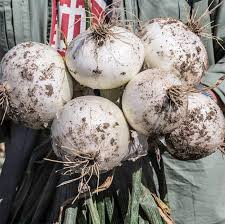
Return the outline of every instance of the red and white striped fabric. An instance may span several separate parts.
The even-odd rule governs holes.
[[[65,55],[65,45],[62,39],[61,31],[64,35],[68,43],[81,32],[85,31],[86,27],[86,22],[85,15],[86,17],[85,8],[85,0],[53,0],[52,11],[52,20],[49,44],[53,47],[56,48],[61,55]],[[90,7],[90,11],[98,17],[105,8],[106,4],[104,0],[89,0]]]

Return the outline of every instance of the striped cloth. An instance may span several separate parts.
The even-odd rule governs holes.
[[[88,0],[90,1],[84,0],[53,0],[52,11],[52,19],[49,44],[53,47],[56,48],[61,55],[65,54],[66,47],[61,34],[63,34],[68,43],[75,37],[82,32],[86,30],[87,26],[86,17],[86,12],[89,11],[93,14],[98,17],[104,10],[109,2],[110,1],[104,0]]]

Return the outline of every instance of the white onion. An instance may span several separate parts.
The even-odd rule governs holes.
[[[158,68],[169,71],[176,71],[179,78],[185,81],[190,84],[193,84],[199,82],[204,72],[207,68],[207,61],[208,59],[206,50],[204,46],[199,37],[195,34],[184,24],[182,22],[172,18],[156,18],[149,21],[144,27],[141,33],[143,44],[144,42],[145,54],[145,61],[146,65],[150,68]]]
[[[3,76],[1,81],[2,93],[6,95],[9,105],[7,109],[7,113],[13,120],[31,128],[37,129],[45,127],[53,120],[58,110],[62,108],[65,103],[72,98],[72,81],[70,76],[66,71],[63,59],[57,52],[57,51],[49,46],[40,43],[28,42],[19,44],[10,50],[9,50],[2,60],[1,65]]]
[[[127,119],[129,124],[136,130],[143,134],[147,135],[158,134],[162,134],[167,133],[176,128],[180,123],[184,115],[185,105],[185,99],[182,99],[184,104],[183,106],[177,107],[171,102],[167,93],[168,89],[175,85],[182,85],[181,81],[177,78],[175,74],[157,69],[149,69],[140,73],[133,79],[128,83],[124,91],[122,99],[122,105],[123,111]]]
[[[82,96],[69,101],[55,119],[54,119],[51,130],[52,130],[53,148],[55,152],[61,159],[65,161],[65,156],[79,163],[83,159],[76,155],[84,155],[91,158],[98,166],[100,172],[110,170],[116,166],[119,166],[122,160],[128,155],[129,131],[126,121],[121,110],[112,102],[104,98],[96,96]],[[77,172],[81,171],[77,167]]]
[[[144,59],[144,49],[141,40],[131,32],[121,27],[111,26],[113,27],[107,28],[107,34],[99,37],[95,31],[88,30],[82,33],[70,43],[66,53],[66,64],[73,77],[82,85],[95,89],[113,89],[122,86],[135,76],[141,69]]]
[[[166,141],[168,145],[168,149],[171,154],[180,159],[196,159],[204,157],[214,152],[218,147],[222,146],[224,140],[225,134],[225,120],[222,112],[219,107],[211,98],[204,95],[200,93],[193,93],[188,95],[188,111],[187,116],[184,120],[181,126],[166,137]]]

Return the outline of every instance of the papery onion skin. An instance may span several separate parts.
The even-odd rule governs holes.
[[[54,119],[51,130],[52,130],[53,148],[56,154],[63,160],[65,160],[65,154],[69,158],[76,157],[77,154],[82,153],[82,154],[92,156],[95,162],[97,162],[101,173],[112,169],[117,166],[121,165],[122,160],[128,155],[129,151],[128,147],[129,141],[129,128],[121,110],[112,102],[104,98],[96,96],[81,96],[69,101],[59,113],[57,117]],[[63,148],[65,145],[67,149]]]
[[[154,18],[144,25],[140,35],[144,45],[145,51],[145,63],[148,68],[159,68],[164,70],[169,71],[177,72],[177,76],[182,80],[190,84],[194,84],[199,82],[204,73],[208,67],[208,58],[206,50],[200,38],[189,29],[185,24],[180,21],[173,18]]]
[[[102,41],[100,46],[95,39],[92,31],[88,30],[82,33],[70,43],[65,56],[67,66],[73,77],[82,85],[95,89],[111,89],[119,87],[125,84],[133,78],[141,69],[144,59],[144,48],[140,39],[133,33],[121,27],[113,26],[108,30],[109,34]]]
[[[55,116],[58,110],[62,108],[65,103],[72,98],[73,91],[72,80],[70,75],[66,70],[64,62],[61,56],[57,52],[56,50],[49,46],[44,44],[33,42],[26,42],[19,44],[7,52],[1,62],[1,67],[3,75],[1,81],[1,85],[4,86],[5,93],[9,104],[7,108],[7,113],[10,118],[16,122],[28,127],[35,129],[41,129],[47,127],[51,122]]]
[[[168,145],[168,151],[174,156],[179,159],[187,160],[190,159],[199,159],[209,155],[213,153],[223,145],[225,134],[225,121],[223,113],[219,107],[211,98],[200,93],[191,93],[188,97],[188,111],[187,116],[180,127],[175,130],[166,137],[166,141]]]
[[[178,108],[171,102],[167,94],[167,90],[173,86],[177,86],[182,85],[182,82],[178,79],[176,75],[171,72],[166,72],[159,69],[149,69],[140,73],[133,79],[128,83],[124,91],[122,99],[122,108],[126,118],[129,124],[137,131],[143,134],[148,135],[159,135],[167,133],[175,129],[181,123],[185,113],[186,98],[182,96],[181,100],[183,100],[183,105]]]

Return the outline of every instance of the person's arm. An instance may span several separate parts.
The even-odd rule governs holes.
[[[214,85],[216,83],[218,79],[225,75],[225,55],[221,60],[217,62],[217,64],[211,66],[202,79],[201,83],[209,87]],[[213,89],[213,90],[216,94],[218,97],[218,103],[222,110],[225,111],[225,82],[222,82],[219,86]]]

